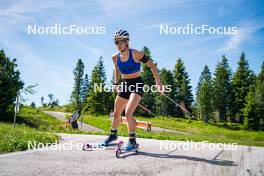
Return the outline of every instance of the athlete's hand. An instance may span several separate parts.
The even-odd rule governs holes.
[[[120,89],[119,85],[114,85],[113,88],[114,92],[118,93],[119,91],[119,87]]]
[[[158,92],[162,95],[164,94],[164,89],[165,91],[164,86],[161,82],[162,81],[156,81],[156,84]]]

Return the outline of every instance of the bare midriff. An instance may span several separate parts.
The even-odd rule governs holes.
[[[130,74],[122,74],[122,78],[126,79],[130,79],[138,77],[142,76],[141,75],[140,71]]]

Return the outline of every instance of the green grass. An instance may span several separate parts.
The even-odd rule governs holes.
[[[49,111],[62,112],[66,112],[71,113],[75,111],[76,111],[76,106],[70,105],[70,104],[68,105],[60,106],[56,106],[50,107],[50,106],[38,108],[41,110],[44,111]]]
[[[236,143],[240,145],[257,146],[264,146],[264,132],[260,132],[248,131],[244,130],[239,127],[233,127],[231,125],[225,124],[226,125],[221,124],[213,125],[214,124],[205,123],[201,121],[184,119],[178,118],[158,117],[152,118],[147,118],[139,117],[138,120],[150,121],[153,126],[170,129],[183,132],[189,133],[191,134],[185,134],[174,132],[164,132],[160,133],[150,132],[140,129],[137,129],[137,136],[144,138],[149,138],[165,140],[180,140],[187,141],[185,140],[202,141],[206,141],[216,143]],[[110,128],[111,122],[107,116],[99,116],[85,115],[84,118],[85,123],[92,125],[105,130],[107,135]],[[118,130],[118,135],[123,136],[127,136],[127,130],[126,125],[121,125]],[[234,128],[235,130],[231,129]]]
[[[38,109],[30,108],[22,108],[19,113],[18,116],[18,122],[27,124],[28,125],[34,128],[36,128],[43,131],[63,131],[63,123],[55,118],[42,112],[37,110]]]
[[[65,127],[65,123],[61,121],[50,115],[44,113],[36,108],[25,107],[20,110],[20,111],[17,118],[18,123],[23,123],[33,128],[35,128],[41,131],[60,132],[66,132],[70,130]]]
[[[30,127],[24,124],[22,125],[18,125],[17,124],[15,128],[13,128],[12,124],[4,123],[0,123],[0,153],[5,153],[9,152],[25,150],[28,149],[28,141],[32,142],[36,141],[36,144],[40,143],[44,143],[44,144],[48,143],[52,143],[56,142],[59,138],[58,136],[52,133],[40,131],[36,129]]]
[[[78,134],[82,133],[87,134],[86,132],[80,131],[75,131],[73,130],[63,122],[59,120],[52,116],[46,114],[39,110],[35,108],[27,107],[22,107],[20,111],[17,116],[17,124],[15,128],[12,127],[12,123],[0,123],[0,153],[7,152],[26,150],[27,148],[27,141],[36,141],[36,143],[41,142],[42,144],[55,142],[59,138],[53,132],[62,133],[78,133]]]
[[[143,138],[148,138],[166,140],[181,140],[206,141],[216,143],[236,143],[240,145],[257,146],[264,146],[264,132],[260,132],[243,130],[243,127],[236,124],[226,123],[219,123],[215,124],[209,123],[205,123],[201,121],[195,120],[191,120],[180,118],[159,117],[151,118],[137,117],[138,120],[149,121],[151,122],[153,126],[169,129],[182,132],[186,132],[188,134],[184,134],[176,132],[163,132],[159,133],[155,132],[149,132],[141,129],[137,129],[137,136]],[[51,132],[73,133],[92,134],[102,134],[106,135],[109,133],[111,122],[107,116],[84,115],[84,122],[86,123],[104,130],[104,133],[100,132],[93,133],[89,132],[78,131],[74,131],[69,128],[66,128],[64,123],[51,116],[44,113],[39,110],[33,108],[25,107],[27,108],[22,108],[18,116],[18,120],[20,123],[24,123],[40,131]],[[126,125],[121,125],[118,130],[118,135],[123,136],[127,136],[127,129]]]
[[[44,113],[42,110],[39,110],[35,108],[27,107],[25,107],[21,109],[19,113],[18,118],[19,123],[22,123],[27,125],[33,128],[35,128],[41,131],[54,132],[59,133],[63,133],[82,134],[91,134],[88,132],[86,132],[78,130],[73,130],[70,125],[60,120],[59,120],[52,116]],[[66,114],[65,120],[69,118],[68,114],[67,116]]]

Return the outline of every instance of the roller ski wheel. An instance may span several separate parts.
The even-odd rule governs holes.
[[[116,158],[121,158],[123,154],[130,153],[136,153],[137,154],[139,149],[139,145],[140,144],[136,143],[134,149],[129,150],[125,150],[125,148],[121,147],[117,147],[116,151],[115,149]]]
[[[95,147],[93,145],[89,144],[84,144],[82,150],[85,151],[90,151]]]
[[[116,149],[116,158],[120,158],[121,156],[121,152],[122,152],[120,148]]]

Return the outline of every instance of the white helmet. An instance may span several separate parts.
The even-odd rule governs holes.
[[[118,39],[119,38],[124,38],[128,40],[129,40],[129,33],[125,30],[121,29],[117,31],[114,35],[114,40]]]

